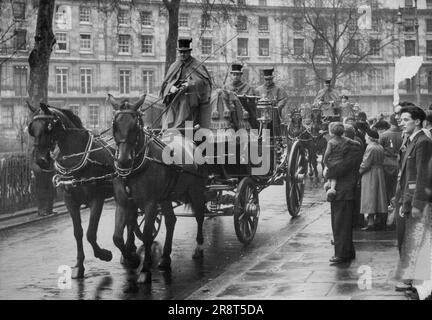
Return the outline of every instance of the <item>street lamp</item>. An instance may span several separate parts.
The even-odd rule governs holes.
[[[414,10],[415,8],[415,17],[414,24],[416,35],[416,51],[415,55],[418,56],[420,55],[419,50],[419,26],[417,4],[417,0],[414,0],[415,5]],[[421,98],[421,66],[419,67],[417,78],[417,85],[416,90],[417,106],[421,107],[420,106]]]

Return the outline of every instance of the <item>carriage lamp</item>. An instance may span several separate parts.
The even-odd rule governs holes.
[[[264,97],[260,99],[259,99],[257,103],[257,120],[262,123],[265,124],[270,123],[272,120],[272,110],[273,106],[272,101]]]

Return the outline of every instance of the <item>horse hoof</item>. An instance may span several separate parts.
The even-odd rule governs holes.
[[[137,282],[140,284],[146,284],[151,283],[151,272],[141,272],[138,278]]]
[[[205,256],[204,255],[203,249],[197,248],[196,248],[192,257],[192,258],[196,260],[201,259]]]
[[[129,258],[125,258],[122,254],[120,261],[121,264],[128,268],[130,268],[135,269],[139,267],[140,263],[140,258],[137,254],[133,253],[132,253]]]
[[[74,279],[80,279],[84,278],[84,275],[85,269],[82,265],[82,267],[73,267],[72,270],[71,278]]]
[[[104,249],[101,249],[96,255],[95,253],[95,257],[99,258],[100,260],[108,262],[112,260],[112,252],[108,250]]]
[[[171,259],[169,258],[162,258],[159,264],[158,265],[158,269],[162,271],[171,271]]]

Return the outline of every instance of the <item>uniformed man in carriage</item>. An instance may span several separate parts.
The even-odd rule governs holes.
[[[242,101],[243,107],[248,114],[247,117],[249,122],[253,128],[258,128],[259,125],[256,119],[256,102],[253,98],[241,97],[244,96],[260,96],[256,90],[243,80],[243,64],[239,62],[234,62],[231,66],[231,70],[230,72],[231,78],[228,84],[224,84],[224,89],[234,92],[239,98]]]
[[[325,81],[326,86],[318,92],[313,104],[316,107],[320,107],[323,113],[323,116],[331,116],[340,115],[339,102],[340,104],[339,98],[339,94],[332,88],[331,84],[332,82],[330,78]]]
[[[191,56],[191,46],[192,38],[179,38],[178,45],[179,59],[171,65],[166,75],[161,87],[161,95],[163,98],[163,102],[168,109],[162,117],[162,129],[173,128],[180,128],[185,126],[185,121],[193,121],[194,125],[199,124],[201,127],[208,128],[210,118],[209,113],[210,106],[209,105],[212,87],[212,81],[209,72],[201,62]]]
[[[275,136],[280,136],[284,133],[281,127],[281,120],[286,114],[290,112],[286,110],[286,106],[288,98],[287,93],[282,88],[277,86],[274,82],[274,68],[270,68],[263,70],[264,79],[265,83],[257,88],[256,90],[260,96],[268,99],[269,100],[273,101],[275,107],[277,107],[273,115],[274,127],[275,132],[271,133]]]

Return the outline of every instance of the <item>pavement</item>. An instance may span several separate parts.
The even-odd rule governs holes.
[[[263,250],[252,259],[248,257],[235,263],[225,272],[216,279],[203,286],[187,298],[191,300],[239,300],[243,299],[258,300],[270,299],[275,300],[407,300],[404,293],[396,292],[394,274],[398,260],[398,255],[395,231],[354,231],[354,243],[356,250],[356,259],[350,263],[333,266],[329,265],[329,259],[334,253],[331,243],[332,237],[330,219],[330,204],[323,201],[298,218],[298,223],[293,225],[296,230],[292,232],[276,246],[267,251]]]

